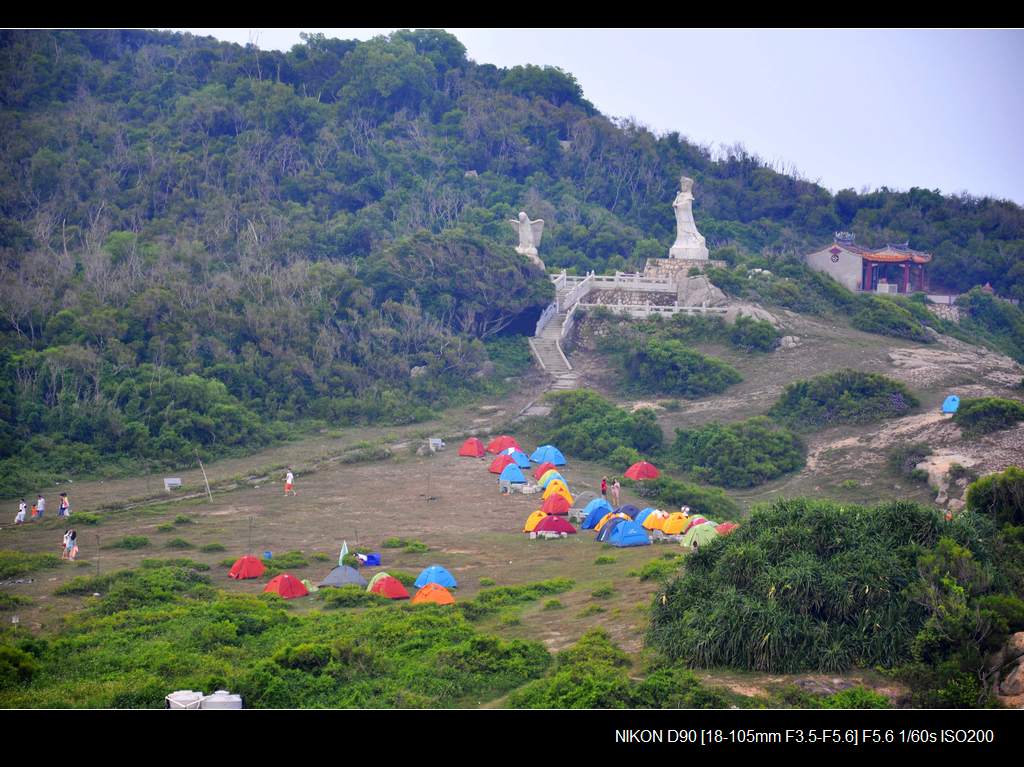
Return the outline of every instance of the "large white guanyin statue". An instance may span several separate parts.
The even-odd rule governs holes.
[[[696,259],[707,260],[710,256],[703,237],[698,231],[692,214],[692,204],[694,197],[692,193],[693,179],[683,176],[680,180],[680,190],[675,199],[673,206],[676,215],[677,231],[677,239],[670,249],[669,257],[675,259]]]
[[[520,212],[517,220],[509,220],[519,237],[519,245],[515,248],[516,252],[528,257],[539,265],[541,269],[546,268],[538,255],[538,250],[541,240],[545,221],[539,219],[531,221],[525,212]]]

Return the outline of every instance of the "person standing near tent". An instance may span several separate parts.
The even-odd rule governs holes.
[[[59,517],[70,517],[70,504],[66,492],[62,492],[60,495],[60,503],[58,513]]]
[[[602,497],[606,497],[608,489],[608,483],[607,476],[603,476],[601,483],[601,493]]]
[[[15,524],[24,524],[26,519],[27,505],[23,497],[19,504],[19,510],[16,516],[15,520]]]
[[[294,489],[293,482],[294,484],[294,475],[291,469],[289,468],[286,475],[284,490],[286,497],[290,491],[294,497],[297,493]]]
[[[611,488],[612,496],[613,506],[617,508],[620,504],[620,491],[621,487],[620,483],[617,478]]]
[[[36,505],[36,515],[39,519],[43,519],[45,508],[45,500],[41,493],[38,497]]]

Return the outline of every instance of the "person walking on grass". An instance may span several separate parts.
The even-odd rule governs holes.
[[[286,475],[284,491],[286,496],[290,493],[294,496],[298,494],[294,489],[294,475],[291,469],[289,468]]]
[[[606,497],[608,489],[608,481],[607,476],[603,476],[601,483],[601,491],[602,497]]]
[[[43,518],[45,509],[45,498],[40,494],[38,497],[35,508],[37,518],[41,520]]]
[[[69,558],[71,546],[70,545],[70,529],[66,529],[62,541],[62,552],[61,559],[65,560]]]
[[[77,533],[75,529],[71,529],[69,532],[69,554],[68,559],[71,561],[75,561],[79,552],[77,542]]]
[[[618,508],[620,504],[620,491],[621,487],[620,483],[618,479],[616,479],[611,489],[613,504],[614,508]]]
[[[71,512],[69,500],[65,491],[60,494],[60,504],[58,512],[58,517],[69,517]]]
[[[22,498],[19,504],[19,509],[15,519],[15,524],[24,524],[26,519],[27,506],[26,501]]]

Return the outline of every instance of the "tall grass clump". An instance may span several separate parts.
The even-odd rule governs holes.
[[[919,401],[904,384],[881,375],[846,369],[817,376],[788,385],[779,399],[769,411],[769,415],[795,429],[823,427],[839,424],[867,423],[907,414],[919,405]]]

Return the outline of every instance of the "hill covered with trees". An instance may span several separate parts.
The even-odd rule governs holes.
[[[282,436],[284,421],[412,421],[490,383],[481,375],[509,349],[494,339],[529,327],[553,292],[543,273],[515,253],[509,220],[522,208],[547,221],[542,256],[549,266],[583,271],[641,267],[647,257],[664,255],[675,233],[670,200],[683,172],[697,181],[696,219],[716,258],[779,265],[846,228],[870,245],[903,240],[936,254],[932,281],[958,291],[989,281],[1002,294],[1024,297],[1024,213],[1012,202],[940,195],[926,190],[832,193],[806,180],[781,174],[738,147],[719,156],[672,133],[659,137],[640,125],[600,115],[570,74],[542,65],[504,69],[468,60],[464,46],[444,31],[404,31],[362,43],[312,36],[285,54],[186,35],[141,31],[7,31],[0,34],[0,173],[0,446],[4,477],[37,470],[89,472],[112,455],[174,463],[198,446],[211,454],[250,449]]]

